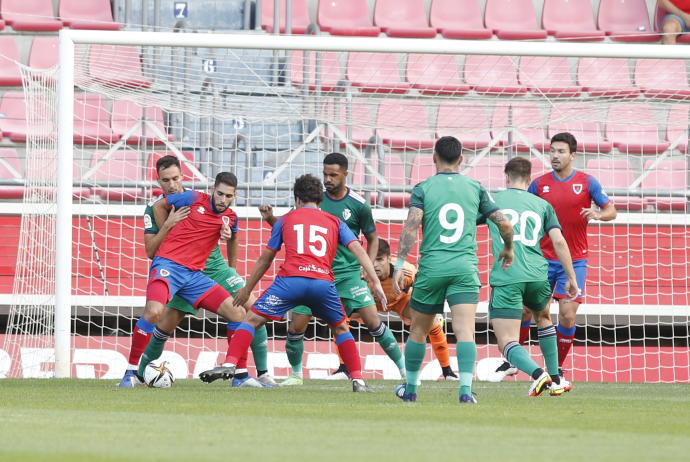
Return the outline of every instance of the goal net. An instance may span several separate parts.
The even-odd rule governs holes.
[[[349,186],[371,204],[379,236],[388,240],[394,253],[413,185],[434,174],[432,147],[437,136],[454,135],[464,144],[462,171],[492,191],[504,189],[503,164],[516,155],[532,161],[534,177],[550,171],[549,137],[567,130],[579,139],[576,167],[597,177],[618,207],[618,219],[608,223],[592,222],[588,229],[590,247],[585,301],[578,312],[576,341],[565,367],[574,381],[690,382],[690,352],[687,327],[690,313],[688,203],[688,82],[683,51],[649,45],[477,42],[364,38],[62,31],[61,38],[74,44],[73,84],[57,92],[56,77],[25,69],[23,98],[27,104],[27,177],[13,298],[0,372],[17,377],[53,376],[55,368],[54,314],[67,323],[67,374],[74,377],[119,379],[125,367],[132,327],[142,313],[149,261],[143,247],[143,212],[147,201],[159,194],[155,161],[168,153],[181,159],[186,187],[206,191],[219,171],[234,171],[240,182],[235,209],[241,218],[238,272],[247,277],[271,231],[261,220],[257,206],[269,203],[280,216],[294,204],[289,190],[295,178],[307,172],[321,177],[323,155],[337,150],[349,157]],[[203,310],[180,325],[165,354],[179,377],[192,377],[219,361],[226,349],[225,322]],[[482,287],[477,319],[479,359],[500,356],[487,320],[488,272],[492,260],[487,229],[479,227],[477,238]],[[315,321],[307,331],[305,377],[322,378],[339,363],[325,326]],[[398,378],[397,369],[361,327],[352,322],[368,377]],[[271,373],[284,377],[290,370],[284,351],[286,322],[268,323]],[[67,201],[57,208],[56,185],[59,165],[68,177]],[[437,379],[441,369],[429,349],[422,379]],[[402,343],[407,329],[395,315],[381,314]],[[70,260],[63,272],[55,251],[61,247]],[[279,265],[278,260],[256,291],[268,286]],[[67,285],[67,303],[55,302]],[[539,354],[534,331],[531,353]],[[62,233],[56,223],[67,214]]]

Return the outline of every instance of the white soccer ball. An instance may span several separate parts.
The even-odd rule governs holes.
[[[167,366],[167,362],[164,361],[159,364],[152,362],[147,365],[144,372],[144,381],[147,386],[157,388],[167,388],[171,387],[175,380],[173,374]]]
[[[497,373],[496,370],[505,360],[501,357],[487,357],[477,362],[475,371],[477,380],[479,381],[498,382],[502,381],[505,376],[504,374]]]

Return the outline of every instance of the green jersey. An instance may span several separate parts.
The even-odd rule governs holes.
[[[492,249],[494,257],[494,262],[490,276],[490,285],[496,287],[516,283],[542,281],[548,280],[548,264],[542,254],[540,243],[543,235],[553,228],[561,228],[553,208],[549,203],[525,190],[512,188],[495,194],[494,199],[497,205],[510,221],[513,227],[514,255],[514,260],[510,268],[504,270],[496,258],[503,247],[503,242],[497,226],[492,222],[488,222],[489,229],[492,239]],[[477,221],[486,221],[481,218]]]
[[[342,199],[338,200],[331,199],[325,191],[320,205],[320,209],[342,220],[357,237],[362,233],[366,236],[376,231],[371,209],[365,199],[361,196],[348,188],[347,193]],[[332,266],[336,279],[338,279],[338,274],[346,273],[355,271],[359,273],[359,263],[355,257],[348,249],[339,244]]]
[[[156,234],[159,232],[159,228],[156,223],[153,211],[153,205],[164,197],[162,194],[148,201],[144,214],[144,230],[145,234]],[[211,253],[206,263],[204,271],[218,271],[228,268],[227,263],[220,250],[218,244]]]
[[[479,182],[458,173],[439,173],[418,184],[413,188],[410,206],[422,209],[424,213],[422,224],[423,236],[420,250],[419,273],[437,276],[472,273],[477,271],[476,217],[479,213],[486,217],[498,209],[491,197]]]

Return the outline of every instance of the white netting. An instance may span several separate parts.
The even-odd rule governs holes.
[[[320,175],[323,155],[334,150],[345,153],[351,161],[349,183],[371,201],[379,235],[389,240],[394,251],[412,186],[434,173],[430,152],[437,136],[456,135],[465,146],[463,171],[492,190],[503,188],[503,164],[515,154],[532,160],[535,176],[549,170],[548,149],[550,135],[570,130],[581,143],[575,166],[599,178],[621,212],[615,223],[591,224],[587,296],[579,317],[577,342],[568,365],[576,380],[690,381],[687,324],[690,307],[687,263],[689,246],[687,204],[688,87],[685,62],[666,59],[576,58],[311,51],[264,49],[77,45],[75,72],[75,215],[73,274],[75,349],[116,350],[123,357],[82,373],[116,377],[121,371],[133,321],[141,314],[148,262],[143,247],[142,215],[146,201],[156,194],[154,163],[160,156],[171,153],[183,159],[187,186],[204,190],[218,171],[232,170],[240,180],[238,206],[242,230],[238,271],[247,276],[269,234],[255,207],[266,202],[283,212],[291,205],[290,188],[294,178],[306,172]],[[225,351],[223,323],[203,313],[177,330],[178,349],[191,375],[201,364],[215,361],[214,351]],[[25,91],[35,112],[45,98],[55,107],[55,90],[50,80],[28,76]],[[478,323],[479,356],[498,356],[486,323],[487,288],[483,288]],[[307,351],[331,352],[325,326],[309,329]],[[39,159],[43,152],[54,152],[51,144],[30,131],[27,157]],[[482,280],[486,282],[490,259],[486,229],[478,233]],[[286,325],[277,322],[269,327],[271,352],[281,352]],[[395,376],[394,364],[371,357],[369,370],[382,369],[386,377]],[[270,356],[278,375],[286,373],[285,357],[279,354]],[[11,323],[14,333],[24,332],[25,319],[14,317]],[[391,315],[390,326],[404,340],[404,327]],[[49,225],[41,225],[48,253],[52,236]],[[45,320],[33,335],[51,334],[50,323]],[[31,271],[31,260],[22,257],[17,270]],[[384,354],[370,344],[364,348],[368,355]],[[22,239],[35,239],[37,234],[23,228]],[[321,370],[327,366],[307,362],[305,367]],[[25,313],[47,301],[15,311]],[[274,272],[270,273],[260,287],[265,288]],[[17,288],[14,293],[34,292]]]

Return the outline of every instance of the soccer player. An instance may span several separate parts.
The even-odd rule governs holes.
[[[405,350],[407,377],[406,384],[396,388],[396,395],[405,401],[417,401],[417,381],[425,351],[425,341],[437,314],[443,313],[445,300],[450,305],[453,329],[457,342],[458,367],[460,376],[459,399],[460,403],[477,403],[471,392],[473,371],[476,358],[476,345],[474,340],[475,316],[480,284],[476,251],[476,217],[482,214],[497,225],[504,244],[498,256],[504,268],[509,267],[513,259],[513,233],[511,225],[479,182],[459,174],[459,167],[463,159],[461,143],[455,137],[445,136],[436,141],[433,158],[438,173],[413,187],[408,216],[399,239],[398,259],[394,265],[393,284],[394,293],[400,293],[404,278],[403,267],[406,259],[415,242],[419,225],[423,226],[423,236],[420,251],[419,270],[410,302],[411,327]]]
[[[189,215],[189,207],[182,207],[176,211],[174,206],[159,229],[153,211],[153,205],[167,195],[183,192],[181,183],[182,177],[180,161],[176,156],[166,155],[157,160],[156,167],[158,182],[164,194],[151,200],[146,208],[144,216],[144,239],[147,256],[153,258],[163,240],[173,226]],[[234,294],[245,283],[234,269],[237,250],[237,234],[233,233],[232,238],[227,241],[228,255],[228,263],[224,260],[219,247],[215,247],[206,263],[204,271],[209,277],[223,286],[230,294]],[[141,356],[148,344],[155,325],[160,318],[162,312],[151,312],[149,306],[149,311],[144,310],[144,315],[137,322],[133,336],[128,367],[119,387],[131,387],[137,385],[136,372]],[[275,386],[275,382],[267,371],[267,336],[265,328],[258,331],[252,346],[257,370],[258,380],[241,374],[233,381],[233,385],[246,387]],[[196,310],[177,294],[169,301],[168,306],[188,314],[196,315]],[[227,323],[228,342],[234,331],[235,323]]]
[[[386,240],[378,238],[378,252],[374,264],[374,268],[386,295],[388,302],[387,306],[383,306],[379,299],[375,297],[376,307],[379,312],[395,312],[406,325],[410,326],[410,312],[409,303],[412,293],[412,289],[418,269],[407,261],[403,267],[404,279],[401,288],[402,292],[397,295],[393,293],[393,282],[392,278],[394,265],[397,259],[391,256],[390,246]],[[429,339],[432,345],[432,349],[442,369],[442,377],[446,380],[458,380],[457,376],[451,368],[447,339],[443,329],[443,321],[441,317],[437,317],[429,333]],[[370,281],[369,286],[373,291],[373,285]]]
[[[551,164],[553,171],[536,178],[527,190],[552,204],[562,228],[562,233],[569,247],[580,292],[574,300],[570,300],[565,287],[567,277],[549,236],[545,236],[541,244],[543,254],[549,265],[549,280],[553,288],[553,298],[557,299],[559,304],[559,313],[557,330],[558,348],[558,361],[562,377],[562,366],[571,348],[575,336],[577,311],[584,298],[588,251],[587,232],[587,225],[590,220],[610,221],[616,218],[617,211],[600,184],[593,176],[574,169],[573,163],[578,143],[572,134],[566,132],[556,134],[551,138],[550,149]],[[521,326],[521,343],[525,342],[529,335],[530,316],[526,313]],[[592,207],[592,202],[597,205],[599,209]]]
[[[386,324],[380,320],[373,298],[366,281],[362,280],[360,265],[352,253],[343,246],[339,246],[333,263],[336,288],[349,317],[356,312],[374,339],[399,369],[401,376],[405,376],[404,361],[402,353],[395,337]],[[330,153],[323,159],[323,174],[325,190],[320,209],[340,219],[348,226],[355,236],[364,235],[367,242],[367,252],[372,262],[376,259],[378,238],[371,210],[365,199],[349,189],[346,183],[348,172],[348,158],[339,153]],[[311,312],[307,307],[299,306],[292,311],[287,335],[286,350],[294,373],[283,385],[301,385],[301,364],[304,347],[303,342],[304,334],[311,319]],[[262,216],[271,226],[277,220],[269,206],[261,206]],[[346,367],[342,366],[342,370],[336,371],[337,376],[347,377]]]
[[[539,243],[545,234],[549,236],[567,279],[563,287],[569,301],[574,299],[579,292],[568,246],[561,232],[560,225],[553,208],[549,203],[527,192],[531,173],[531,163],[527,159],[516,157],[506,163],[504,170],[507,189],[493,195],[496,204],[513,225],[514,260],[509,269],[503,269],[498,257],[503,245],[498,227],[492,222],[488,223],[492,241],[492,248],[495,258],[490,275],[491,295],[489,305],[489,315],[497,340],[499,349],[509,362],[532,377],[533,381],[527,396],[537,396],[550,387],[550,395],[559,395],[566,391],[566,384],[561,382],[559,376],[556,331],[551,321],[548,307],[551,299],[552,290],[548,278],[548,263],[543,257]],[[546,362],[548,373],[538,366],[530,357],[528,352],[518,343],[523,305],[528,308],[537,321],[540,347]],[[486,222],[481,216],[478,222]]]
[[[323,197],[323,186],[316,177],[306,174],[295,180],[293,191],[296,208],[282,217],[274,224],[269,242],[256,264],[245,286],[237,294],[234,303],[240,306],[248,300],[252,290],[269,268],[281,247],[285,244],[285,260],[272,284],[259,298],[246,315],[231,342],[228,362],[203,374],[211,379],[232,377],[235,372],[237,359],[247,350],[256,329],[265,323],[267,319],[282,320],[287,312],[298,305],[307,305],[316,316],[328,323],[336,340],[339,352],[350,370],[354,392],[371,391],[363,381],[358,350],[347,324],[343,307],[334,282],[333,270],[331,266],[339,245],[347,247],[361,265],[369,278],[374,281],[375,292],[385,304],[386,297],[376,276],[373,265],[354,234],[342,220],[317,208]]]

